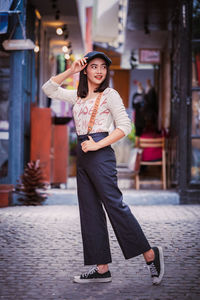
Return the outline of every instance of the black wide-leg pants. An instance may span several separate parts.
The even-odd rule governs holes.
[[[122,194],[117,185],[117,180],[116,161],[114,151],[110,146],[105,147],[97,151],[92,151],[84,153],[81,148],[81,143],[87,139],[87,135],[78,135],[78,142],[77,175],[78,196],[82,237],[83,241],[84,259],[85,265],[106,264],[112,261],[111,256],[105,211],[106,210],[119,244],[126,259],[139,255],[147,251],[151,248],[138,222],[131,212],[129,207],[124,203]],[[90,134],[96,142],[106,137],[109,134],[107,132]]]

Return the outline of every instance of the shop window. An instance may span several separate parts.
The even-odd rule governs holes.
[[[3,52],[0,52],[0,96],[1,94],[0,101],[0,181],[4,181],[8,174],[8,158],[9,138],[9,94],[10,86],[9,88],[10,76],[10,59],[8,54]]]
[[[192,59],[192,87],[200,87],[200,43],[199,46],[195,44],[192,46],[196,48],[193,50]]]
[[[192,37],[193,41],[194,39],[196,40],[200,38],[200,1],[198,0],[193,0],[193,10],[192,27]]]
[[[193,48],[192,57],[192,86],[195,87],[200,87],[200,1],[193,0],[193,9],[192,28],[192,50]]]
[[[200,138],[200,91],[194,91],[192,95],[192,136],[199,136]]]
[[[191,173],[190,171],[191,179],[191,184],[200,184],[200,1],[194,0],[193,3],[193,8],[192,31],[192,98],[191,121]]]
[[[192,139],[192,154],[191,175],[191,183],[199,183],[200,179],[200,139]]]
[[[198,91],[193,91],[192,96],[192,121],[191,126],[192,124],[191,133],[191,182],[192,184],[199,183],[200,181],[200,90]]]

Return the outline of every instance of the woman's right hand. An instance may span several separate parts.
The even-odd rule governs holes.
[[[79,59],[73,62],[70,68],[72,73],[77,73],[81,71],[86,67],[87,63],[87,57],[86,57]]]
[[[73,62],[70,68],[63,72],[55,76],[51,77],[52,81],[53,81],[60,85],[65,79],[69,77],[73,74],[81,71],[86,67],[87,63],[87,57],[83,57],[85,58],[79,59]]]

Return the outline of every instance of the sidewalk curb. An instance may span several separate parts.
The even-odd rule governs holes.
[[[123,200],[126,204],[131,205],[179,205],[180,201],[179,194],[173,191],[152,190],[150,191],[122,190],[123,196]],[[63,190],[53,189],[48,191],[49,195],[48,198],[44,203],[44,205],[78,205],[77,191],[75,189],[69,190]]]

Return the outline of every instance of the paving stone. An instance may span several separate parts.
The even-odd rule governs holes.
[[[110,240],[113,263],[109,265],[113,278],[112,283],[75,285],[72,281],[73,276],[88,270],[88,266],[83,266],[83,258],[78,207],[74,205],[49,205],[44,206],[32,207],[19,206],[0,209],[0,299],[15,300],[94,300],[98,299],[111,300],[200,300],[200,273],[199,254],[200,244],[199,239],[200,217],[200,206],[196,205],[186,206],[175,205],[129,206],[140,223],[147,237],[152,245],[160,245],[164,248],[165,262],[165,277],[160,286],[152,286],[149,274],[142,256],[137,257],[129,260],[125,260],[120,249],[110,224],[109,229]]]

